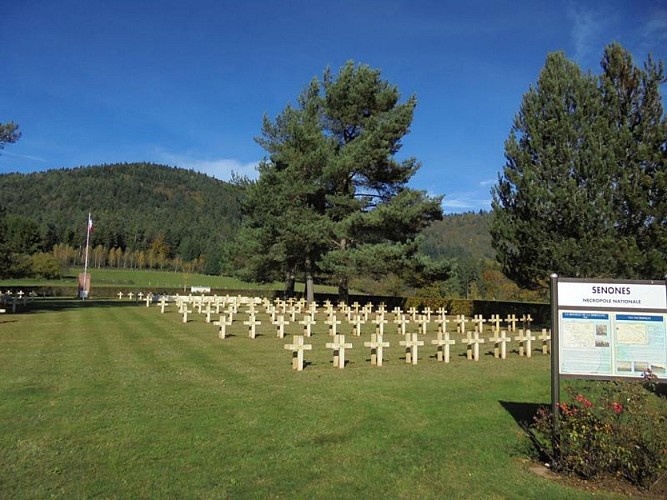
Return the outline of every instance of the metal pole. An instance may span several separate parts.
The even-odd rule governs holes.
[[[88,278],[87,270],[88,268],[89,244],[90,237],[91,221],[92,221],[91,217],[91,213],[89,211],[89,217],[87,222],[87,226],[86,247],[85,252],[84,275],[84,281],[83,285],[84,289],[83,298],[87,298],[88,292],[87,286]]]
[[[552,442],[554,457],[556,452],[558,443],[558,431],[560,394],[559,363],[559,332],[558,325],[559,321],[558,304],[558,275],[554,273],[550,276],[551,314],[551,393],[552,415]]]

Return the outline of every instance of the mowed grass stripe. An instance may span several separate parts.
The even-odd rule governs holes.
[[[501,406],[500,401],[539,403],[548,399],[548,357],[500,361],[485,357],[477,364],[458,357],[448,366],[426,357],[415,367],[400,359],[397,334],[390,334],[392,360],[382,368],[370,367],[363,339],[349,337],[358,352],[345,370],[331,369],[327,330],[318,331],[312,339],[314,350],[306,356],[314,363],[301,373],[290,370],[290,353],[282,347],[292,339],[275,339],[272,327],[256,340],[247,339],[247,327],[237,323],[234,336],[222,341],[217,338],[217,328],[198,317],[186,325],[175,312],[161,315],[156,308],[91,303],[59,311],[15,316],[16,323],[0,323],[1,360],[16,359],[0,366],[0,388],[13,390],[1,404],[0,496],[11,498],[75,497],[148,498],[380,498],[451,497],[474,498],[578,498],[578,493],[528,473],[518,458],[519,429],[511,415]],[[17,389],[41,388],[27,396]]]

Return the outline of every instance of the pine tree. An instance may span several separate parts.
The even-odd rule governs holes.
[[[598,78],[584,73],[561,53],[549,54],[536,86],[526,93],[505,146],[507,162],[497,184],[493,189],[493,217],[491,228],[494,248],[505,273],[521,285],[533,287],[544,286],[551,272],[574,277],[656,277],[657,270],[666,266],[664,238],[665,226],[665,121],[660,103],[659,83],[663,77],[661,66],[649,62],[643,72],[633,66],[627,52],[615,43],[605,50],[602,76]]]
[[[379,71],[349,61],[336,76],[327,69],[321,83],[315,78],[298,98],[298,108],[288,106],[273,122],[265,118],[259,143],[269,152],[269,158],[262,164],[259,180],[248,188],[246,230],[248,234],[241,239],[248,243],[252,236],[257,270],[277,263],[286,275],[298,273],[327,275],[338,283],[340,299],[347,300],[350,276],[363,272],[385,273],[416,250],[413,239],[430,221],[441,217],[440,198],[433,198],[407,187],[407,183],[420,166],[414,158],[398,161],[394,158],[401,146],[400,140],[408,132],[416,102],[413,96],[405,103],[399,103],[400,96],[396,87],[381,79]]]

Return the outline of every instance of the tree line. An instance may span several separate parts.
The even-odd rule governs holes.
[[[227,183],[186,170],[144,163],[109,165],[35,173],[0,175],[0,220],[0,275],[45,267],[49,257],[62,264],[81,263],[87,213],[92,210],[96,228],[91,240],[92,266],[197,270],[212,274],[227,274],[254,281],[284,280],[287,293],[294,289],[295,280],[303,280],[310,295],[315,282],[338,285],[342,300],[351,286],[373,293],[403,294],[408,293],[499,299],[533,299],[541,295],[552,271],[570,277],[661,278],[667,268],[667,127],[660,88],[665,82],[663,64],[648,58],[642,69],[635,65],[628,51],[615,42],[604,49],[600,75],[585,73],[561,52],[549,54],[536,83],[527,90],[505,144],[506,162],[492,191],[492,213],[442,216],[441,199],[408,186],[421,163],[415,158],[398,159],[402,139],[409,130],[416,104],[415,95],[402,100],[398,88],[382,78],[379,70],[349,61],[336,74],[329,69],[309,83],[292,103],[274,118],[264,117],[258,142],[268,153],[258,167],[259,177]],[[0,149],[21,136],[15,123],[0,126]]]

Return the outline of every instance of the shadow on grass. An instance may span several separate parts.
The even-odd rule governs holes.
[[[533,403],[517,402],[499,401],[500,405],[510,414],[521,428],[525,430],[532,424],[536,415],[541,407],[550,407],[550,403]]]
[[[60,311],[64,310],[95,307],[95,308],[102,307],[145,307],[145,302],[131,301],[121,301],[113,299],[99,300],[92,299],[84,300],[73,298],[49,298],[39,299],[30,299],[25,305],[17,305],[15,314],[11,312],[11,306],[5,307],[8,315],[21,315]]]

